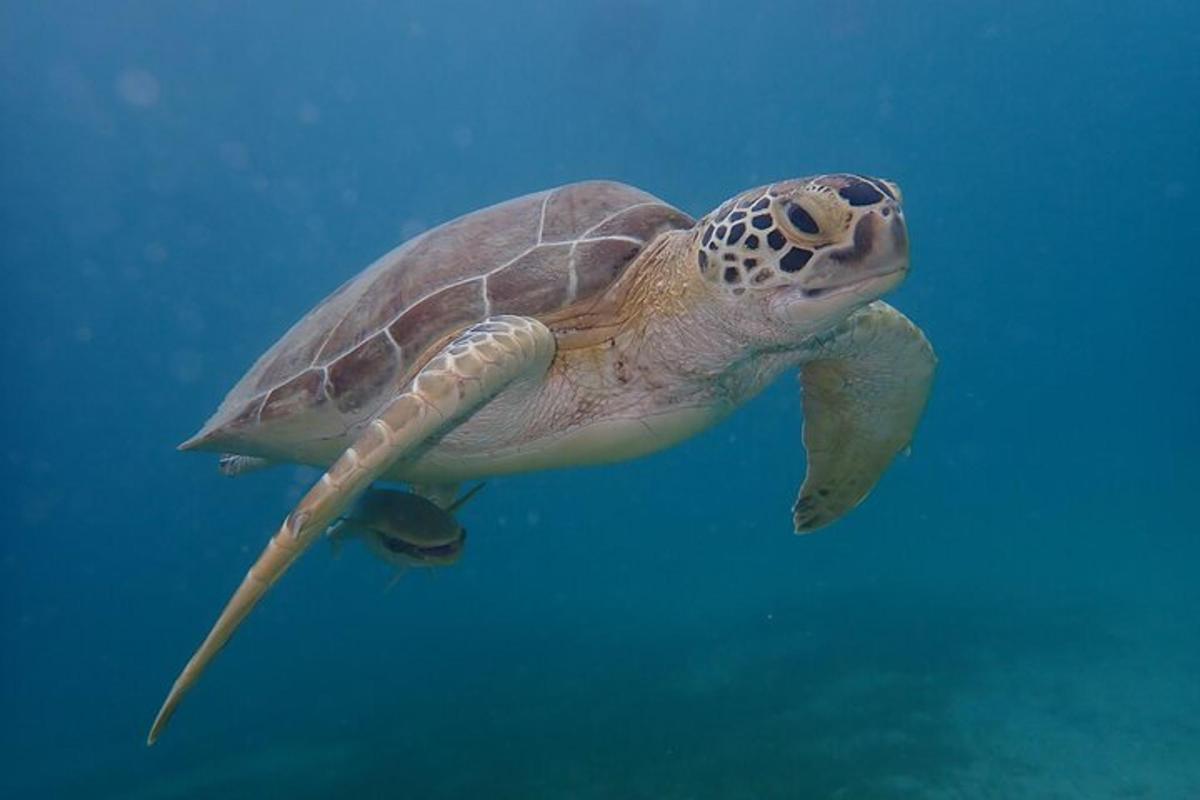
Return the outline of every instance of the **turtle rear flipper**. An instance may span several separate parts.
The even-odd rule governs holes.
[[[920,330],[899,311],[878,300],[849,316],[813,359],[801,368],[804,421],[803,437],[808,461],[807,472],[793,511],[796,533],[808,533],[835,521],[864,500],[898,452],[904,451],[909,445],[929,395],[936,363],[931,345]]]
[[[300,501],[267,545],[173,685],[148,734],[147,745],[156,742],[183,697],[267,591],[367,486],[397,461],[417,450],[423,443],[447,431],[517,381],[541,381],[557,349],[552,332],[536,319],[501,315],[474,325],[447,345],[420,370],[404,392],[391,401]]]
[[[253,456],[225,453],[220,456],[218,462],[218,469],[221,474],[230,477],[235,477],[269,468],[275,464],[268,459]]]

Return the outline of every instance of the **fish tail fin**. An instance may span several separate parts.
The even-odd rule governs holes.
[[[401,579],[408,573],[408,567],[397,567],[396,572],[383,589],[383,594],[387,594],[391,592]]]
[[[343,517],[334,521],[326,531],[325,535],[329,539],[332,557],[336,560],[340,558],[343,552],[346,539],[353,535],[348,525],[347,519]]]
[[[463,506],[477,493],[486,485],[486,482],[480,482],[470,489],[460,497],[453,502],[445,511],[452,514]]]

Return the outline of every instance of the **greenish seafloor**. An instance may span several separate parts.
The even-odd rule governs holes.
[[[1150,611],[1092,605],[1054,608],[979,602],[954,608],[880,596],[874,609],[859,596],[835,620],[798,625],[788,611],[654,642],[608,642],[608,647],[628,649],[620,660],[602,654],[510,668],[502,662],[455,682],[392,686],[391,703],[348,709],[341,728],[325,731],[298,726],[293,736],[254,740],[238,753],[239,731],[189,750],[185,761],[165,750],[149,776],[145,754],[120,747],[121,759],[86,771],[57,797],[101,798],[419,797],[424,798],[793,798],[931,800],[1010,798],[1183,800],[1200,796],[1200,647],[1191,620],[1168,620]]]

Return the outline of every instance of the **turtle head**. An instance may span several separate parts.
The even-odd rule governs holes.
[[[738,309],[737,316],[748,320],[772,339],[782,336],[789,341],[819,331],[900,284],[908,269],[908,241],[899,188],[889,181],[843,174],[834,174],[781,182],[744,193],[726,202],[700,223],[696,257],[702,276]]]

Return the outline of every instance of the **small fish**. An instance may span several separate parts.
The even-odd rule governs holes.
[[[453,565],[461,558],[467,532],[452,515],[485,485],[481,483],[444,508],[420,495],[400,490],[370,489],[362,496],[348,514],[338,519],[327,532],[333,543],[336,555],[345,539],[360,537],[371,552],[398,570],[397,578],[411,567],[436,567]]]

